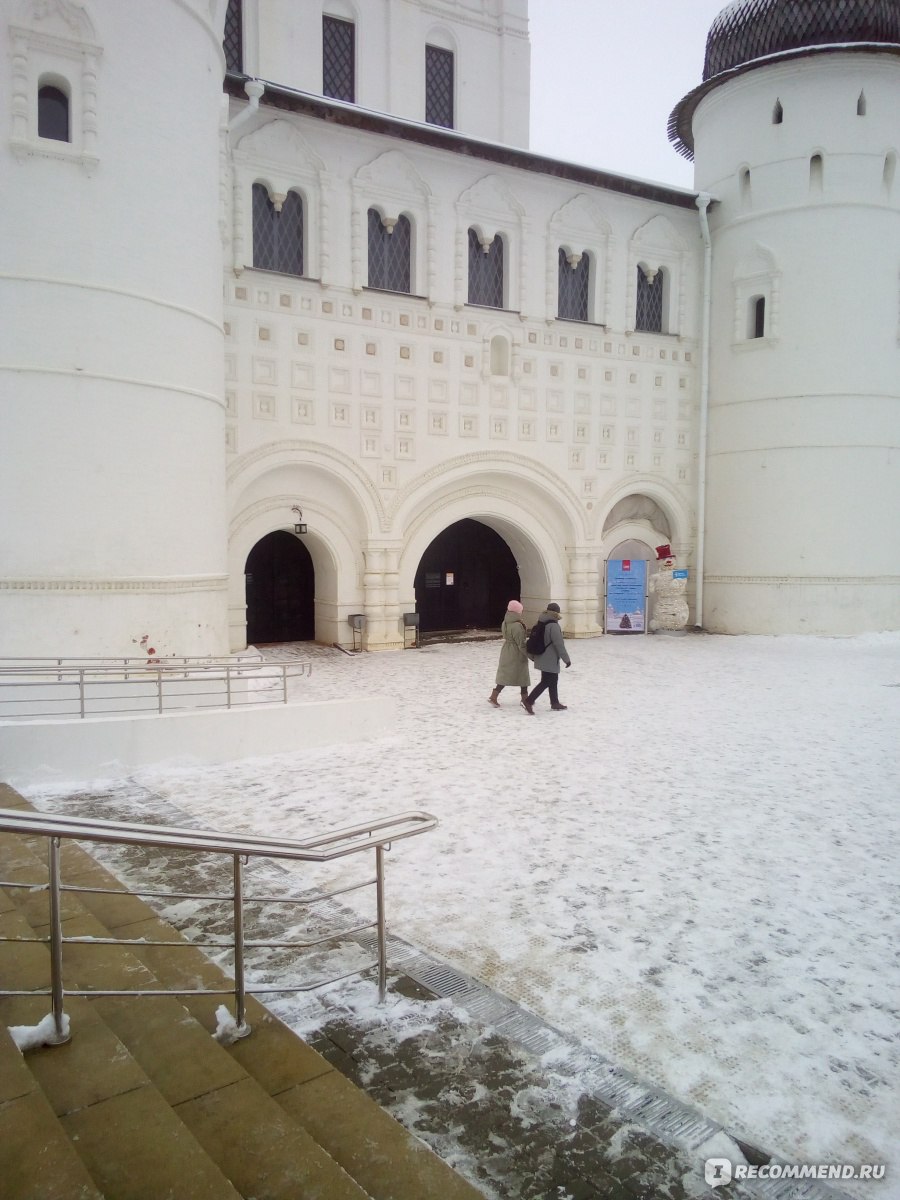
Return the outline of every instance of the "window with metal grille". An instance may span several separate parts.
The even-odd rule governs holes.
[[[66,142],[70,141],[69,116],[69,99],[61,89],[55,86],[47,85],[40,87],[38,93],[38,137]]]
[[[393,226],[385,225],[380,213],[374,208],[368,210],[368,287],[391,291],[409,293],[411,289],[411,228],[409,219],[401,214]]]
[[[558,318],[586,322],[588,318],[589,279],[590,263],[589,256],[584,253],[568,256],[564,248],[559,247],[558,287]]]
[[[242,0],[228,0],[225,22],[223,45],[226,63],[226,69],[231,72],[243,73],[243,33]]]
[[[664,272],[660,268],[650,280],[640,265],[637,269],[637,291],[635,329],[639,331],[656,332],[663,332],[663,312]]]
[[[289,192],[279,213],[263,184],[253,184],[253,264],[255,268],[300,276],[303,272],[303,200],[297,193]]]
[[[470,228],[468,239],[469,246],[468,269],[469,276],[468,303],[503,309],[504,297],[504,251],[503,240],[499,235],[494,237],[487,249],[483,246],[476,231]]]
[[[323,15],[323,94],[327,97],[355,103],[355,25],[351,22]]]
[[[454,128],[454,57],[452,52],[438,47],[426,45],[425,49],[426,81],[425,114],[425,122],[448,128]]]

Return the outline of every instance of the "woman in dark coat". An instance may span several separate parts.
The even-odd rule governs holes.
[[[530,684],[530,673],[527,653],[525,647],[526,635],[526,627],[522,617],[523,607],[520,602],[514,600],[509,603],[501,628],[503,643],[494,688],[488,699],[492,705],[499,707],[499,695],[504,686],[519,687],[523,704]]]
[[[538,619],[538,624],[542,626],[544,634],[544,651],[534,657],[535,667],[541,671],[541,681],[532,691],[530,695],[522,698],[522,703],[528,713],[533,716],[533,704],[544,690],[549,690],[552,711],[564,711],[567,707],[559,702],[557,690],[558,678],[560,671],[560,661],[564,661],[568,669],[571,665],[559,622],[560,608],[557,603],[550,603]]]

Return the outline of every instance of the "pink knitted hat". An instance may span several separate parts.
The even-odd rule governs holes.
[[[519,614],[523,613],[523,605],[519,601],[513,600],[509,602],[507,611]]]

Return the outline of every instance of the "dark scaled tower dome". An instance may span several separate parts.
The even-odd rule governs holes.
[[[703,77],[705,81],[723,72],[754,60],[796,49],[835,44],[876,43],[900,43],[900,2],[896,0],[735,0],[720,12],[711,25],[707,38]]]
[[[900,50],[900,0],[733,0],[715,18],[708,32],[702,83],[679,102],[669,118],[669,137],[680,154],[693,158],[692,116],[699,101],[722,79],[777,59],[849,47]]]

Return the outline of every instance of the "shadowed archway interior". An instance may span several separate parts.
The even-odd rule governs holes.
[[[311,554],[294,534],[280,530],[268,534],[257,542],[248,556],[245,568],[247,614],[247,640],[249,644],[311,640],[315,638],[315,574]]]
[[[517,563],[508,545],[496,532],[477,520],[464,519],[448,527],[429,545],[420,562],[415,578],[416,607],[420,617],[420,627],[423,632],[448,631],[499,626],[509,601],[520,596],[520,581]]]

